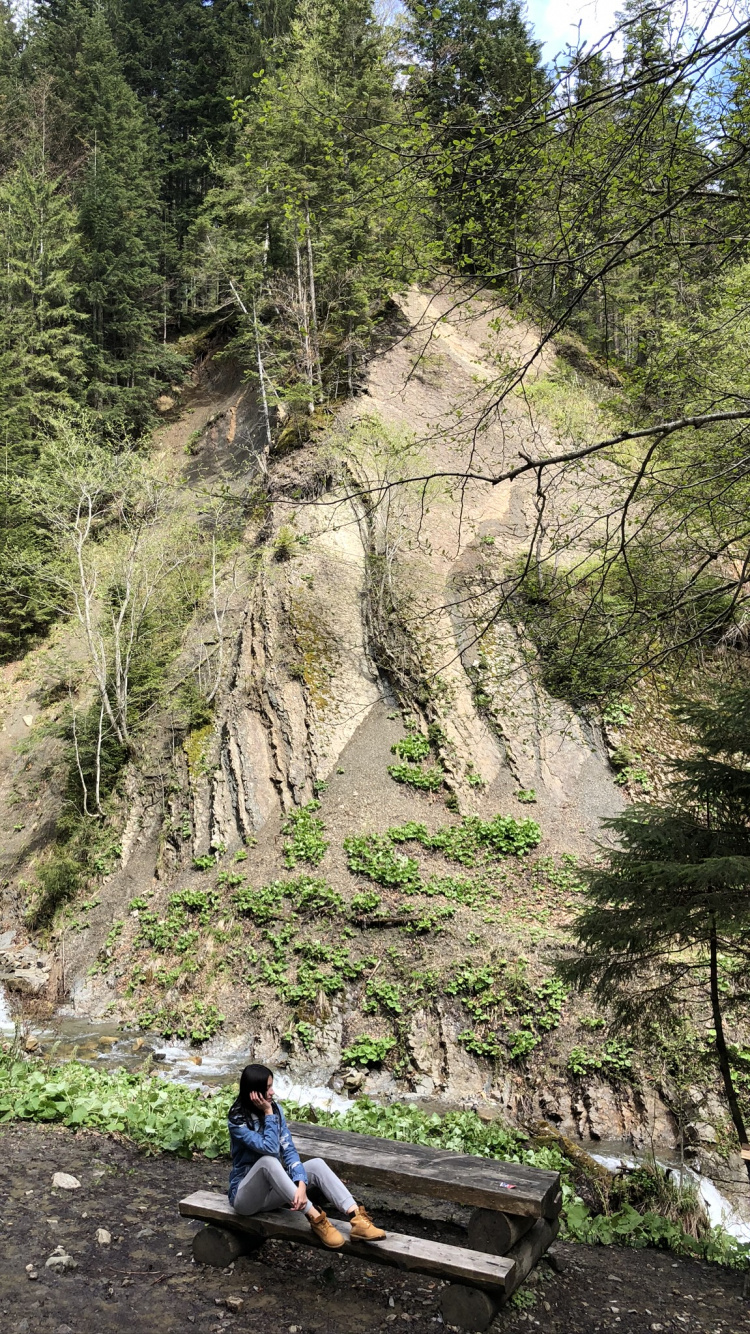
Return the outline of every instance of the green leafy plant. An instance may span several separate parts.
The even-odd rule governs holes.
[[[388,774],[397,782],[425,791],[436,792],[442,788],[444,783],[444,774],[442,769],[436,766],[423,768],[407,763],[395,765],[388,765],[387,770]]]
[[[315,813],[320,809],[320,802],[314,799],[296,811],[290,812],[282,828],[282,833],[287,836],[284,845],[284,865],[291,870],[301,861],[316,867],[322,860],[329,845],[328,841],[324,838],[325,824]]]
[[[431,835],[424,824],[413,822],[388,829],[388,836],[392,842],[416,841],[426,848],[441,851],[445,856],[466,866],[474,866],[481,852],[490,858],[506,855],[522,856],[537,846],[541,839],[541,830],[538,824],[530,819],[517,820],[513,817],[497,815],[489,822],[473,815],[464,817],[459,824],[446,825]]]
[[[386,887],[401,888],[407,892],[419,887],[421,883],[418,864],[416,860],[396,851],[390,838],[377,835],[362,835],[348,837],[342,844],[346,853],[349,870],[363,874],[377,883]]]
[[[527,803],[529,804],[536,803],[537,799],[536,792],[534,788],[525,789],[521,788],[516,794],[517,800],[521,803]]]
[[[363,891],[353,895],[351,902],[352,911],[358,914],[367,914],[375,912],[381,907],[381,897],[373,891]]]
[[[364,1035],[355,1039],[341,1053],[341,1065],[356,1065],[372,1067],[382,1064],[388,1054],[397,1045],[394,1037],[374,1038]]]
[[[391,746],[391,752],[403,760],[417,763],[428,756],[430,749],[430,741],[417,731],[410,731],[406,736]]]
[[[617,1038],[604,1043],[603,1048],[593,1052],[576,1045],[568,1056],[567,1069],[570,1074],[579,1078],[600,1075],[613,1082],[631,1079],[633,1074],[632,1061],[632,1048]]]

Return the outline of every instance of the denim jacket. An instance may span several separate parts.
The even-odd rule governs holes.
[[[262,1156],[272,1156],[278,1158],[294,1183],[307,1182],[307,1177],[286,1122],[282,1107],[274,1101],[272,1113],[265,1116],[263,1124],[258,1114],[252,1112],[248,1120],[242,1113],[231,1113],[228,1119],[232,1161],[228,1193],[229,1203],[233,1204],[238,1186],[248,1172]]]

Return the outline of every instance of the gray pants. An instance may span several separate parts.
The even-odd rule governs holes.
[[[290,1205],[296,1192],[296,1186],[287,1173],[279,1159],[271,1156],[262,1156],[250,1169],[239,1185],[234,1200],[234,1209],[240,1214],[251,1215]],[[337,1210],[346,1214],[356,1208],[356,1203],[346,1187],[322,1159],[318,1158],[308,1161],[304,1164],[309,1184],[318,1187]],[[309,1213],[312,1207],[309,1201],[304,1212]]]

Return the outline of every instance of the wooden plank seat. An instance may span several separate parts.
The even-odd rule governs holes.
[[[518,1164],[332,1129],[290,1121],[290,1129],[302,1160],[321,1156],[346,1182],[377,1186],[533,1219],[558,1217],[561,1205],[559,1173]]]
[[[332,1219],[337,1229],[348,1238],[340,1253],[353,1255],[370,1263],[379,1263],[465,1282],[494,1291],[513,1291],[515,1260],[474,1251],[463,1247],[434,1242],[401,1234],[389,1232],[385,1240],[377,1242],[350,1241],[351,1224],[347,1221]],[[305,1219],[300,1213],[285,1209],[249,1216],[236,1213],[226,1196],[206,1191],[199,1191],[180,1202],[179,1209],[183,1216],[203,1219],[208,1222],[257,1237],[279,1239],[316,1247],[322,1246]]]

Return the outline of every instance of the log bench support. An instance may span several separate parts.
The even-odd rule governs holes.
[[[345,1181],[473,1206],[467,1246],[457,1246],[390,1232],[384,1241],[371,1243],[350,1240],[350,1223],[332,1219],[348,1240],[339,1253],[447,1280],[439,1298],[445,1323],[476,1331],[486,1330],[499,1309],[529,1274],[557,1234],[561,1202],[559,1174],[551,1171],[347,1132],[293,1122],[290,1127],[302,1160],[322,1156]],[[303,1215],[289,1210],[246,1216],[235,1213],[226,1196],[200,1191],[179,1203],[181,1215],[205,1220],[208,1225],[192,1239],[195,1262],[226,1267],[242,1255],[255,1252],[268,1237],[310,1246],[321,1246]]]

